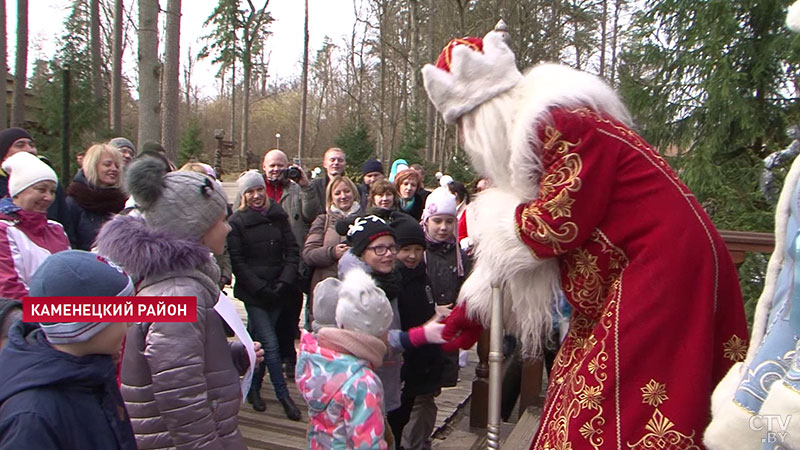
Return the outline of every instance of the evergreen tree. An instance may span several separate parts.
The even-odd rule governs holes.
[[[337,136],[334,141],[336,146],[344,150],[347,161],[347,174],[352,180],[356,181],[360,180],[362,175],[361,170],[364,162],[375,155],[375,146],[369,135],[368,128],[359,121],[353,121],[344,127]]]
[[[202,160],[203,152],[203,143],[201,137],[201,127],[198,118],[193,116],[188,120],[179,142],[179,165],[183,165],[191,159],[194,158],[198,160]]]
[[[392,156],[392,160],[405,159],[409,164],[418,163],[422,163],[424,159],[426,141],[425,126],[424,119],[417,109],[412,109],[409,113],[408,120],[405,122],[402,134],[402,139],[397,150]]]
[[[784,70],[792,50],[791,37],[783,25],[787,0],[764,2],[753,0],[650,0],[634,17],[631,38],[620,69],[620,88],[644,137],[665,154],[720,229],[771,231],[774,211],[758,190],[758,179],[764,157],[786,145],[785,127],[796,120],[797,106],[789,89],[791,75]],[[762,255],[750,255],[740,273],[749,314],[760,292],[766,258]]]
[[[31,81],[31,90],[40,108],[36,112],[36,121],[40,126],[35,135],[39,152],[48,157],[60,174],[60,158],[63,98],[63,69],[68,68],[71,76],[70,110],[69,114],[70,124],[71,161],[74,154],[85,149],[99,137],[104,138],[110,137],[107,129],[101,126],[105,123],[106,112],[102,99],[96,99],[92,93],[91,59],[89,48],[89,17],[88,2],[84,0],[74,2],[71,14],[65,21],[65,33],[60,40],[60,46],[54,59],[50,61],[37,60],[34,64],[34,71]]]

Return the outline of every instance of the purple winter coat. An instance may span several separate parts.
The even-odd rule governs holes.
[[[139,449],[169,448],[188,449],[245,449],[246,445],[238,429],[237,416],[241,402],[239,376],[248,366],[246,353],[240,344],[231,347],[226,338],[222,319],[213,308],[219,297],[219,270],[211,258],[208,248],[195,241],[175,239],[149,228],[141,217],[118,216],[103,227],[97,239],[98,252],[121,266],[137,283],[139,296],[197,296],[197,321],[193,323],[136,323],[128,330],[121,368],[122,393],[131,418]]]

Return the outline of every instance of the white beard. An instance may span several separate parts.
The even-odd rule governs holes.
[[[538,355],[552,330],[554,305],[560,289],[560,275],[556,259],[539,260],[517,235],[514,215],[517,205],[534,199],[538,193],[537,183],[541,170],[533,170],[530,186],[513,186],[511,175],[510,140],[516,111],[514,98],[507,92],[496,97],[462,117],[465,147],[476,169],[490,178],[496,187],[482,192],[471,205],[467,217],[469,234],[475,246],[475,262],[472,273],[461,288],[459,301],[467,301],[468,313],[488,326],[491,319],[491,285],[495,284],[501,287],[504,308],[503,319],[505,330],[518,338],[525,354]]]

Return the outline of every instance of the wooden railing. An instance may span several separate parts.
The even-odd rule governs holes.
[[[488,385],[489,367],[488,363],[489,341],[489,334],[487,329],[482,335],[479,341],[477,350],[479,362],[475,370],[475,379],[472,385],[472,392],[470,410],[470,427],[485,428],[487,423],[488,399]],[[719,230],[725,242],[732,259],[737,268],[744,262],[745,256],[747,252],[771,253],[774,248],[774,235],[771,233]],[[541,360],[527,360],[523,365],[522,382],[519,401],[519,417],[530,406],[539,406],[543,404],[544,394],[542,387],[543,371],[543,365]]]

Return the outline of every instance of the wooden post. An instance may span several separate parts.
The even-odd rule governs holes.
[[[542,390],[543,372],[544,367],[542,358],[535,359],[524,359],[523,362],[519,401],[519,416],[521,417],[527,408],[531,406],[542,406],[544,402],[541,394]]]

